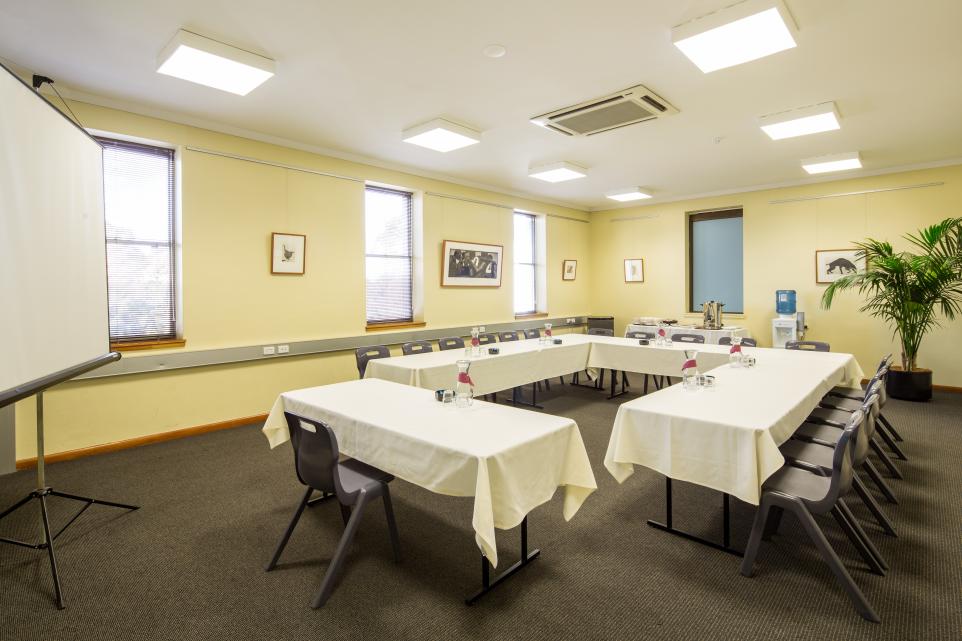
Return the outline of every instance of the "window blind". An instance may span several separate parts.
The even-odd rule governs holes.
[[[743,221],[741,208],[721,211],[693,214],[689,215],[690,288],[691,295],[690,312],[702,312],[702,303],[712,300],[725,303],[724,312],[743,313]]]
[[[514,217],[514,310],[515,314],[530,314],[537,312],[536,251],[536,238],[535,215],[515,212]]]
[[[98,138],[104,148],[103,153],[110,339],[112,343],[176,338],[176,260],[174,226],[174,150],[112,139]]]
[[[413,200],[412,193],[375,186],[367,186],[365,196],[365,229],[366,251],[365,263],[366,285],[366,317],[369,324],[413,321]]]

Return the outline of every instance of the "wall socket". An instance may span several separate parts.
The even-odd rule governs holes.
[[[274,355],[275,353],[275,347],[273,346],[264,346],[263,349],[263,355],[267,356],[268,355]]]
[[[484,333],[485,331],[485,326],[481,326],[478,328],[480,333]]]
[[[280,354],[285,354],[289,353],[290,349],[288,344],[283,344],[277,346],[277,353]]]
[[[566,321],[567,324],[575,324],[576,320],[575,318],[567,318]]]

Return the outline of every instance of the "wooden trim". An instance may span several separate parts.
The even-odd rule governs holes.
[[[398,322],[374,323],[366,325],[365,331],[369,332],[374,331],[393,329],[423,327],[427,326],[425,322],[410,321],[412,322]]]
[[[933,389],[935,390],[947,392],[951,393],[962,394],[962,387],[933,384]]]
[[[110,349],[118,351],[131,351],[155,349],[180,348],[186,346],[186,339],[181,338],[179,339],[165,339],[140,341],[120,342],[110,343]]]
[[[548,317],[548,313],[544,312],[538,312],[534,313],[522,314],[517,314],[514,316],[515,320],[530,319],[544,318]]]
[[[143,436],[125,440],[51,454],[45,457],[45,462],[49,464],[134,448],[140,446],[183,438],[236,427],[266,420],[267,413],[251,416]],[[30,469],[36,467],[37,457],[32,457],[16,461],[16,470]]]

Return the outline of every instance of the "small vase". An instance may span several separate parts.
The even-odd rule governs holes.
[[[471,405],[473,401],[473,392],[474,388],[472,380],[469,373],[471,362],[468,360],[458,360],[456,363],[458,370],[457,379],[455,387],[455,405],[458,407],[466,407]]]

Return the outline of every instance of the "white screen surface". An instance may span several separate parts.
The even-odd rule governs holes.
[[[109,349],[107,287],[103,199],[102,150],[98,144],[6,70],[0,67],[0,333],[6,345],[0,356],[0,393],[108,353]]]

